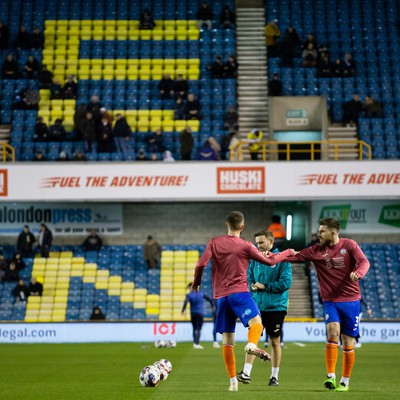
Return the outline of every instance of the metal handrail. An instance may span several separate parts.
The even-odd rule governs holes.
[[[7,143],[1,143],[2,155],[2,162],[14,162],[15,160],[15,151],[14,147]]]

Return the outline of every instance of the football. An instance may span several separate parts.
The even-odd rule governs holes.
[[[167,343],[167,347],[174,348],[176,347],[176,341],[174,340],[169,340]]]
[[[167,342],[166,342],[163,340],[158,340],[156,341],[155,342],[155,347],[158,348],[165,348],[167,346]]]
[[[159,384],[161,380],[160,373],[159,369],[153,365],[149,365],[149,366],[144,367],[141,372],[139,378],[140,384],[145,387],[155,387]]]
[[[165,367],[169,375],[172,371],[172,365],[170,361],[166,359],[162,359],[158,361],[161,362]]]
[[[158,369],[160,373],[160,377],[161,381],[165,381],[168,377],[168,370],[164,363],[160,361],[156,361],[153,365]]]

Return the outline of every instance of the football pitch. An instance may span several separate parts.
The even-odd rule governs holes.
[[[278,387],[267,387],[271,364],[256,359],[252,374],[252,383],[248,385],[239,384],[239,392],[227,392],[229,382],[222,359],[221,349],[212,348],[212,343],[203,343],[205,350],[195,350],[190,343],[178,343],[176,348],[155,348],[153,343],[103,344],[0,344],[0,399],[5,400],[19,400],[27,398],[43,400],[126,400],[131,399],[144,400],[148,399],[167,400],[210,400],[262,398],[285,399],[323,399],[337,397],[345,397],[353,399],[400,399],[400,345],[390,344],[364,344],[361,349],[356,349],[356,363],[348,393],[337,393],[326,390],[322,385],[325,376],[324,343],[305,343],[304,347],[288,342],[284,347]],[[138,380],[141,368],[165,357],[171,361],[173,369],[167,380],[155,388],[143,388]],[[238,343],[235,348],[238,372],[242,369],[244,360],[243,351],[244,343]],[[340,353],[337,375],[341,369],[341,351]]]

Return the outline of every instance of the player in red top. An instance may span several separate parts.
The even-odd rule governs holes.
[[[288,257],[287,261],[311,261],[315,266],[319,283],[320,291],[323,302],[327,336],[327,340],[325,352],[325,357],[328,379],[324,382],[324,386],[329,389],[333,389],[340,392],[349,390],[349,380],[355,362],[354,341],[359,332],[359,320],[361,295],[358,280],[364,277],[370,266],[369,262],[356,242],[350,239],[339,238],[340,225],[338,220],[331,218],[326,218],[319,221],[318,237],[320,242],[302,250],[294,256]],[[336,386],[336,379],[335,370],[338,357],[339,337],[340,333],[342,337],[343,349],[342,376],[340,384]]]
[[[238,211],[234,211],[228,214],[225,223],[228,230],[228,234],[211,239],[196,265],[193,289],[199,290],[204,269],[212,258],[212,275],[214,298],[218,300],[218,312],[216,322],[216,331],[222,334],[223,344],[223,358],[230,380],[229,391],[238,391],[238,382],[236,376],[236,362],[234,352],[234,335],[237,317],[241,320],[244,326],[249,326],[248,341],[244,351],[265,360],[270,360],[269,354],[257,347],[263,328],[259,310],[248,289],[247,276],[247,271],[250,259],[272,266],[284,260],[287,256],[296,254],[294,250],[290,249],[280,253],[269,253],[264,255],[251,243],[240,238],[241,233],[244,228],[244,215]]]

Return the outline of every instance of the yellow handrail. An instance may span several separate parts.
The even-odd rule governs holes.
[[[14,162],[15,160],[15,151],[14,147],[13,147],[7,143],[1,143],[2,157],[2,162]]]
[[[325,154],[329,160],[329,155],[334,155],[334,160],[338,160],[340,155],[353,152],[357,147],[358,159],[360,160],[372,158],[372,150],[370,145],[363,141],[359,140],[326,140],[318,141],[296,142],[283,142],[263,140],[259,142],[260,148],[257,153],[262,155],[262,160],[267,161],[267,155],[274,155],[285,154],[287,161],[291,160],[291,154],[309,154],[312,161],[316,160],[316,154]],[[243,154],[249,152],[248,145],[255,142],[253,140],[243,139],[235,144],[230,150],[230,160],[243,161]],[[293,148],[293,146],[299,146],[308,145],[309,148],[303,149]],[[346,145],[346,147],[341,146]]]

